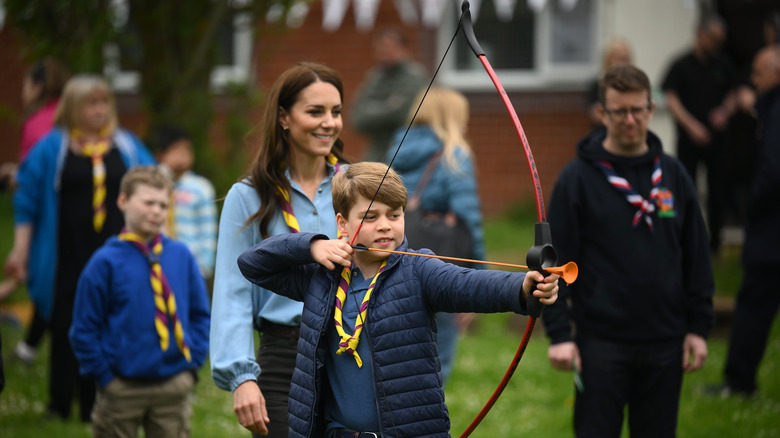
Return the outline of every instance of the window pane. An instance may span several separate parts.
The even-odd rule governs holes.
[[[592,35],[592,16],[593,0],[577,0],[576,5],[572,10],[567,10],[560,5],[561,2],[555,1],[548,2],[552,7],[552,48],[551,59],[552,63],[588,63],[591,59]]]
[[[520,0],[516,2],[515,10],[511,21],[502,21],[496,14],[493,0],[484,0],[481,5],[478,16],[474,25],[474,31],[480,44],[494,69],[534,70],[535,66],[535,28],[536,24],[533,12],[529,9],[525,0]],[[461,34],[456,41],[456,69],[461,70],[480,68],[479,63]],[[461,14],[458,8],[454,13],[454,19],[456,24]]]
[[[224,21],[223,20],[219,27],[216,39],[217,65],[226,66],[231,66],[235,64],[235,52],[234,37],[235,33],[234,22],[235,21],[233,13],[229,13]]]

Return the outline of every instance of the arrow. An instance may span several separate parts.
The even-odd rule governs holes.
[[[350,246],[359,252],[369,251],[389,253],[434,258],[445,260],[458,261],[470,263],[475,263],[517,268],[524,269],[530,269],[528,266],[516,264],[469,259],[435,255],[400,251],[375,248],[369,248],[362,244],[359,244]],[[578,267],[575,262],[569,262],[564,265],[559,267],[544,267],[543,269],[548,272],[559,275],[564,281],[568,285],[574,282],[578,276]]]

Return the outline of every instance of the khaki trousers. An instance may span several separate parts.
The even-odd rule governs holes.
[[[146,438],[190,438],[191,399],[194,385],[194,377],[191,372],[185,371],[165,380],[153,382],[145,382],[116,378],[104,388],[98,390],[96,402],[92,414],[94,438],[137,438],[139,428],[143,427]]]

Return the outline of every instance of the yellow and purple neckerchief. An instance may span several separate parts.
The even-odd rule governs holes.
[[[354,333],[350,335],[346,333],[343,327],[343,304],[347,298],[347,292],[351,277],[351,271],[348,267],[343,269],[336,296],[336,303],[334,315],[336,329],[340,337],[339,348],[337,352],[339,355],[345,352],[354,356],[358,367],[362,367],[362,361],[357,352],[359,338],[366,320],[369,300],[376,283],[377,279],[386,267],[387,260],[384,260],[381,265],[377,273],[373,278],[364,297],[359,309],[359,313],[356,319]]]
[[[290,192],[280,185],[276,187],[279,195],[279,200],[285,222],[289,228],[291,233],[297,233],[301,231],[300,226],[294,214],[291,202]],[[340,164],[337,157],[332,153],[327,156],[327,162],[335,167],[335,172],[340,172]]]
[[[161,235],[157,234],[148,246],[144,240],[136,234],[123,230],[117,238],[121,241],[126,241],[138,248],[147,259],[150,266],[150,279],[152,288],[154,292],[155,312],[155,326],[160,339],[160,346],[163,351],[168,351],[170,343],[169,321],[173,324],[176,343],[188,362],[192,362],[190,350],[186,342],[182,325],[177,315],[175,296],[162,270],[160,263],[160,256],[163,248]]]
[[[632,224],[635,228],[643,218],[650,230],[653,231],[653,221],[651,216],[655,211],[655,202],[660,193],[660,185],[662,177],[661,157],[657,156],[654,161],[654,168],[651,176],[652,188],[648,201],[638,194],[627,180],[616,173],[612,164],[607,161],[596,161],[595,163],[602,171],[610,184],[626,197],[626,200],[637,209],[632,221]]]
[[[176,239],[177,235],[176,230],[175,212],[176,208],[176,192],[175,187],[171,192],[169,198],[169,202],[168,211],[166,217],[164,233],[171,239]]]
[[[70,133],[72,140],[77,144],[81,146],[81,153],[91,158],[93,173],[93,226],[96,232],[102,231],[106,218],[106,208],[105,204],[106,196],[106,170],[104,162],[104,157],[111,148],[111,139],[106,129],[100,130],[98,141],[87,141],[84,137],[84,133],[80,130],[73,128]]]

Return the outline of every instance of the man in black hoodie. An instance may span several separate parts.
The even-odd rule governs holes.
[[[577,146],[578,157],[563,169],[555,186],[550,209],[551,234],[561,260],[575,260],[581,268],[577,282],[561,289],[562,300],[544,310],[544,320],[551,343],[548,354],[552,367],[581,373],[574,409],[574,426],[577,437],[620,437],[626,404],[629,408],[629,424],[631,437],[674,437],[683,373],[701,368],[707,356],[706,338],[714,322],[712,303],[714,284],[706,230],[691,178],[678,160],[664,154],[659,138],[647,130],[655,107],[650,98],[650,84],[646,74],[634,66],[623,65],[610,68],[601,79],[599,112],[605,127],[584,138]]]
[[[780,306],[780,291],[772,274],[780,271],[780,163],[780,89],[780,43],[763,49],[756,55],[751,78],[759,98],[755,105],[759,123],[759,159],[755,167],[752,187],[749,200],[745,239],[742,251],[743,278],[738,297],[732,326],[727,360],[724,372],[725,380],[719,391],[722,395],[754,396],[757,389],[757,372],[764,353],[774,319]]]

